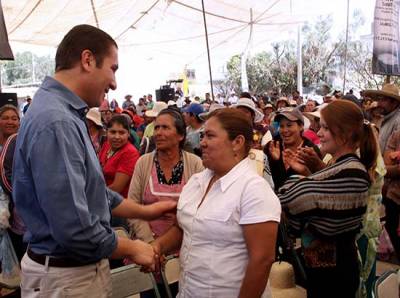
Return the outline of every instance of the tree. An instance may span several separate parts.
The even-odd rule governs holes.
[[[16,53],[14,61],[7,62],[3,64],[4,71],[3,78],[3,82],[7,85],[23,84],[39,82],[43,80],[46,75],[50,75],[54,74],[54,59],[49,56],[38,56],[30,52],[23,52],[21,53]]]
[[[255,93],[259,94],[272,89],[277,89],[280,93],[288,95],[297,89],[297,83],[296,79],[297,73],[296,45],[294,41],[290,40],[272,44],[270,51],[256,54],[247,61],[247,70],[250,89]],[[321,17],[315,24],[311,25],[307,22],[302,29],[304,42],[302,47],[303,57],[303,86],[308,87],[317,85],[321,82],[327,82],[327,73],[329,72],[334,60],[334,53],[338,50],[338,45],[331,46],[329,33],[333,24],[332,17],[330,16],[323,18]],[[227,79],[233,87],[235,91],[239,92],[241,75],[240,66],[240,55],[235,55],[227,63]]]

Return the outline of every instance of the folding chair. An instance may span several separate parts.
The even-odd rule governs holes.
[[[133,264],[111,270],[112,290],[112,298],[122,298],[141,293],[141,292],[149,290],[153,290],[157,298],[161,298],[156,282],[153,277],[152,274],[148,273],[141,272],[139,267]]]
[[[394,270],[391,270],[386,272],[376,279],[373,293],[373,297],[378,298],[396,298],[400,297],[399,294],[399,278],[398,271]]]
[[[172,295],[169,285],[171,284],[179,281],[180,269],[180,265],[179,258],[174,256],[168,256],[164,267],[162,271],[161,269],[161,274],[163,282],[167,295],[168,298],[174,298]]]
[[[129,235],[128,231],[123,227],[113,227],[114,231],[116,232],[117,236],[125,238],[130,238]]]

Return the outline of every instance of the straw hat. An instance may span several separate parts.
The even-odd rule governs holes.
[[[378,96],[384,96],[395,99],[399,101],[400,101],[400,95],[399,88],[394,84],[384,84],[381,90],[365,90],[363,93],[365,97],[369,97],[373,99],[377,98],[375,97]]]
[[[156,101],[154,104],[152,109],[145,112],[145,115],[148,117],[157,117],[160,112],[168,107],[167,103],[160,101]]]
[[[212,112],[219,109],[225,108],[225,106],[217,103],[212,103],[210,106],[209,110],[206,112],[202,112],[204,113],[199,114],[199,118],[203,120],[203,121],[207,120],[208,115]]]
[[[254,122],[256,123],[262,121],[264,117],[264,114],[257,109],[253,100],[248,98],[240,98],[237,103],[231,106],[233,108],[241,107],[245,107],[253,111],[255,116],[254,118]]]
[[[86,118],[92,121],[96,125],[100,127],[103,127],[101,119],[101,113],[100,113],[98,108],[91,108],[86,115]]]
[[[295,282],[295,278],[294,271],[292,265],[286,262],[275,262],[272,266],[269,279],[270,283],[270,287],[272,294],[272,298],[307,298],[306,290],[302,287],[296,286]]]

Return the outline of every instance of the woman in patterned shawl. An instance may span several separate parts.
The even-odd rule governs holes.
[[[366,210],[368,191],[372,174],[376,165],[377,151],[377,145],[371,125],[364,121],[363,115],[359,107],[350,101],[336,100],[321,110],[321,128],[318,134],[321,140],[321,150],[332,155],[332,160],[327,167],[311,175],[309,171],[295,154],[287,156],[293,169],[307,177],[292,176],[279,190],[279,197],[288,219],[291,232],[301,236],[307,279],[307,285],[308,297],[354,297],[358,287],[360,275],[356,244],[356,235],[360,231],[363,216]],[[360,149],[360,157],[355,153]]]

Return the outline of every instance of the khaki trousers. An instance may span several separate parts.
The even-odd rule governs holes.
[[[51,267],[37,263],[29,258],[26,253],[21,262],[21,296],[24,298],[54,298],[75,297],[94,298],[111,297],[111,281],[109,263],[106,258],[94,264],[78,267],[63,268],[55,267]]]

